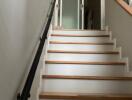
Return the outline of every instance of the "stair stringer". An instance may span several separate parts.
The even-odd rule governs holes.
[[[46,66],[45,68],[46,64],[45,62],[48,54],[48,50],[50,43],[49,42],[51,35],[52,32],[53,34],[53,28],[51,24],[50,29],[47,35],[47,39],[45,41],[44,48],[43,46],[43,51],[41,57],[42,60],[39,61],[42,62],[42,66],[43,66],[40,71],[39,80],[39,86],[37,90],[37,100],[41,100],[39,98],[39,95],[41,91],[43,80],[42,81],[42,76],[46,70]],[[41,37],[40,36],[40,38],[41,38]]]
[[[117,41],[117,39],[113,36],[113,32],[109,30],[109,26],[106,26],[105,31],[106,29],[106,33],[110,34],[110,40],[113,40],[114,42],[114,49],[118,48],[118,49],[120,53],[120,58],[122,59],[123,58],[125,60],[126,64],[126,70],[125,68],[126,73],[129,73],[130,71],[129,62],[129,58],[127,57],[125,57],[121,54],[123,54],[123,48],[120,46],[118,46]]]

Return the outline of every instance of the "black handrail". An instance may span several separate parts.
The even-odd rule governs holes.
[[[31,89],[34,79],[38,65],[40,59],[43,49],[45,42],[45,41],[47,38],[48,31],[51,23],[53,14],[54,12],[55,4],[56,0],[54,0],[52,4],[52,7],[50,11],[51,11],[48,17],[48,21],[47,21],[45,29],[42,36],[40,40],[39,46],[34,59],[30,70],[28,74],[28,76],[23,89],[21,94],[18,94],[17,100],[28,100],[29,96],[30,98],[30,93]]]

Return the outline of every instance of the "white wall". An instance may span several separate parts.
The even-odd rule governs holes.
[[[31,59],[33,51],[38,41],[40,33],[41,26],[42,24],[42,20],[44,20],[48,10],[49,4],[51,0],[0,0],[0,100],[15,100],[15,97],[17,93],[17,91],[21,84],[24,76],[26,72],[29,68],[29,66]]]
[[[123,54],[124,56],[128,56],[130,61],[130,66],[132,70],[132,16],[127,13],[124,9],[117,4],[115,0],[106,0],[106,25],[109,25],[110,26],[110,30],[114,31],[113,32],[114,37],[118,38],[117,39],[117,44],[123,47]]]

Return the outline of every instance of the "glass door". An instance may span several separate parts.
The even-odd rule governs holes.
[[[64,29],[84,29],[84,0],[57,0],[56,3],[55,9],[55,13],[54,22],[55,22],[54,26],[57,27]]]
[[[65,29],[77,29],[78,27],[78,1],[76,0],[62,0],[62,6],[63,4],[62,9],[62,27]]]

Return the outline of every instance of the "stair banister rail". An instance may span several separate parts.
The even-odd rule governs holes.
[[[40,42],[35,56],[33,62],[31,66],[31,68],[28,74],[26,81],[24,85],[24,88],[23,88],[21,93],[18,94],[17,99],[18,100],[28,100],[29,96],[30,98],[30,93],[34,79],[36,73],[37,67],[38,69],[38,64],[42,53],[45,42],[46,38],[47,40],[47,36],[49,29],[49,28],[51,24],[52,18],[54,11],[56,0],[53,0],[51,7],[50,13],[49,13],[47,22],[45,27],[43,33],[42,37],[40,38]]]
[[[127,12],[131,15],[132,15],[132,9],[131,5],[127,4],[128,3],[123,0],[116,0],[117,3]]]

